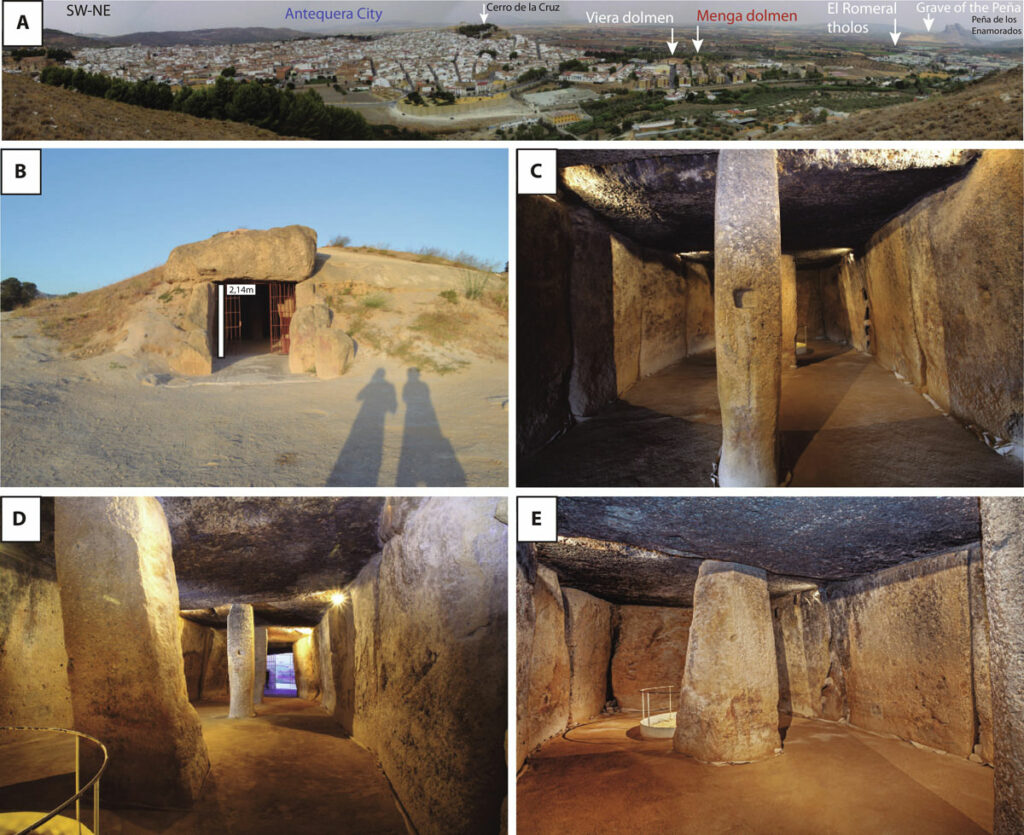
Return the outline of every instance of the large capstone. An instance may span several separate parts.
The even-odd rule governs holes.
[[[163,271],[164,277],[168,282],[187,282],[235,279],[301,281],[313,272],[316,255],[316,232],[309,227],[292,225],[264,230],[250,230],[242,229],[220,233],[208,239],[175,247],[170,254]]]
[[[781,249],[778,180],[775,150],[724,150],[719,153],[715,213],[715,329],[718,390],[722,417],[722,448],[718,474],[721,487],[769,487],[778,485],[778,427],[781,384],[780,352],[781,336]]]
[[[983,498],[981,502],[984,579],[989,615],[992,696],[995,750],[995,804],[994,835],[1007,835],[1024,832],[1024,580],[1024,498]]]
[[[179,603],[168,527],[161,505],[153,498],[56,498],[55,553],[67,650],[75,728],[98,738],[108,748],[110,760],[102,781],[104,797],[118,802],[155,807],[188,807],[197,799],[210,766],[198,716],[188,701],[178,621]]]
[[[245,604],[232,604],[227,619],[227,637],[228,667],[230,687],[230,701],[229,718],[248,718],[254,715],[253,686],[255,667],[255,649],[254,622],[252,606]]]
[[[707,561],[701,565],[694,595],[694,608],[674,739],[675,750],[707,763],[742,763],[766,759],[781,750],[778,726],[778,685],[774,637],[766,574],[763,570],[734,563]]]

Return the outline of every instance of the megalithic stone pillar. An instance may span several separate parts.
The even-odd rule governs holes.
[[[994,835],[1010,835],[1024,832],[1024,498],[981,497],[983,571],[989,623],[990,660],[995,760],[994,786],[995,798]]]
[[[55,503],[55,556],[64,627],[75,728],[98,738],[108,749],[110,759],[102,781],[102,795],[110,802],[163,808],[189,808],[198,797],[210,765],[198,715],[188,701],[178,622],[180,609],[168,525],[160,504],[153,498],[125,497],[121,498],[56,498]]]
[[[254,704],[261,704],[266,681],[267,665],[268,635],[266,626],[254,629],[254,669],[253,700]]]
[[[674,739],[674,749],[708,763],[743,763],[766,759],[782,750],[778,724],[778,678],[772,618],[765,570],[739,564],[706,560],[701,564],[695,586],[693,611]]]
[[[778,485],[778,428],[781,370],[780,365],[781,329],[781,250],[779,197],[775,150],[725,149],[719,152],[716,188],[715,223],[715,325],[717,381],[722,420],[723,440],[718,474],[720,486],[768,487]]]
[[[248,718],[254,716],[253,687],[255,667],[254,637],[254,618],[251,604],[232,604],[229,610],[227,621],[227,643],[230,701],[229,718]]]
[[[795,261],[792,256],[784,255],[781,258],[781,365],[782,369],[793,368],[797,366],[795,347],[797,332],[797,304],[796,271]]]

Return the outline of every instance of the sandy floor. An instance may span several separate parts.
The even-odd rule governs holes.
[[[814,353],[783,375],[781,418],[783,468],[792,473],[791,486],[827,487],[854,486],[1022,486],[1024,474],[1019,464],[992,451],[955,420],[936,411],[925,398],[866,355],[829,343],[811,343]],[[531,460],[520,463],[520,484],[541,486],[709,486],[721,443],[721,422],[713,354],[686,359],[639,382],[604,412],[577,425]]]
[[[103,802],[101,782],[101,832],[107,835],[143,835],[147,833],[179,833],[190,835],[208,835],[292,832],[331,835],[338,832],[391,833],[401,835],[407,831],[392,792],[373,755],[343,735],[338,727],[315,703],[294,699],[269,698],[257,708],[257,718],[246,720],[227,720],[227,705],[202,705],[198,708],[212,767],[197,805],[188,812],[110,810]],[[62,787],[54,779],[0,791],[0,809],[11,808],[11,804],[39,802],[43,805]],[[83,807],[83,820],[92,823],[91,804]]]
[[[256,357],[232,364],[205,378],[148,377],[133,359],[111,354],[76,361],[61,358],[53,342],[38,334],[33,320],[4,318],[1,330],[3,370],[0,403],[0,477],[5,486],[499,486],[508,482],[507,363],[479,360],[457,372],[441,376],[424,372],[417,381],[398,360],[361,355],[345,377],[324,381],[287,375],[281,357]]]
[[[546,743],[527,763],[516,788],[519,833],[690,832],[706,834],[743,832],[814,833],[991,833],[993,821],[993,770],[960,758],[918,749],[906,742],[870,734],[842,724],[795,718],[786,732],[783,755],[761,763],[722,767],[707,766],[673,752],[671,740],[646,741],[639,737],[637,713],[600,719]]]

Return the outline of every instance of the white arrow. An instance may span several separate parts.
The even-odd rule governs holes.
[[[902,33],[897,30],[897,21],[894,16],[894,27],[893,32],[889,33],[895,47],[898,43],[898,41]]]
[[[670,28],[670,40],[666,42],[671,54],[674,55],[675,50],[678,44],[674,39],[674,28]]]
[[[934,23],[934,18],[929,16],[922,19],[926,27],[926,30],[930,32]]]
[[[486,24],[488,14],[486,11],[486,4],[482,4],[482,11],[480,14],[480,16],[482,23]]]
[[[696,38],[691,40],[695,48],[695,52],[699,52],[704,40],[700,39],[699,24],[696,28]]]

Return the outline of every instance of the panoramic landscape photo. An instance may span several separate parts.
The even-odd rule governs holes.
[[[372,7],[314,2],[299,8],[280,2],[110,2],[107,15],[92,16],[85,5],[46,2],[40,45],[3,50],[3,139],[156,139],[475,140],[1020,139],[1022,135],[1022,48],[1020,3],[979,3],[957,13],[962,4],[767,3],[754,9],[739,3],[652,2],[635,11],[610,2],[530,4],[385,0]]]
[[[477,486],[507,484],[508,394],[507,154],[497,150],[49,150],[42,152],[43,194],[3,197],[2,389],[0,399],[4,485]]]

